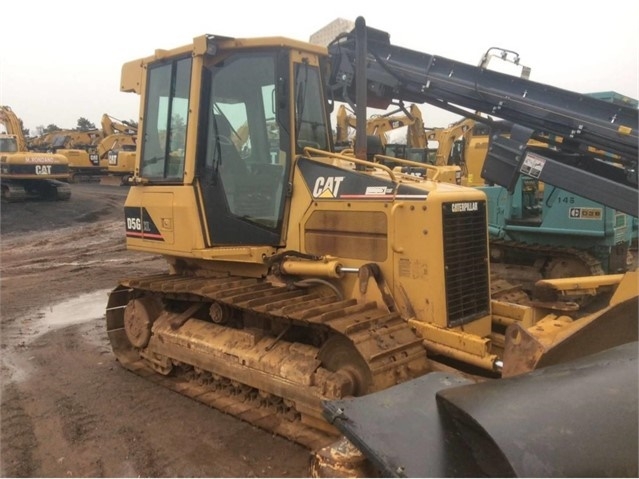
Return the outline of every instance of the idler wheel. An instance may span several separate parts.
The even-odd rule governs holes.
[[[328,339],[321,348],[318,354],[318,359],[322,362],[322,366],[330,371],[343,373],[349,378],[352,385],[352,391],[349,393],[353,396],[359,396],[367,394],[371,383],[371,374],[367,363],[361,356],[351,341],[344,337],[336,335]]]
[[[151,330],[153,323],[157,318],[161,311],[161,307],[155,299],[147,297],[130,300],[125,308],[124,315],[124,327],[126,335],[131,345],[137,348],[142,348],[146,347],[151,337]]]

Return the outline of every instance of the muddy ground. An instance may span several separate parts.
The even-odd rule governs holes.
[[[111,352],[105,329],[104,311],[108,291],[117,284],[118,279],[134,275],[165,271],[165,264],[161,257],[126,251],[122,213],[127,188],[94,184],[73,184],[71,200],[64,202],[3,203],[0,207],[0,476],[10,477],[308,477],[310,453],[305,449],[138,377],[120,367]]]

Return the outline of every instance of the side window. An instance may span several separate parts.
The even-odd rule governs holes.
[[[324,114],[323,100],[321,96],[322,87],[320,83],[319,70],[304,63],[298,65],[295,74],[295,116],[297,135],[297,145],[299,153],[305,147],[311,147],[324,150],[328,149],[328,131]]]
[[[186,133],[188,125],[189,98],[191,71],[191,58],[185,58],[169,63],[150,67],[148,75],[146,102],[147,100],[142,146],[141,176],[152,179],[165,180],[181,180],[184,170],[186,143]]]
[[[268,137],[270,156],[270,164],[281,164],[285,162],[285,152],[281,151],[280,146],[280,132],[279,126],[276,120],[275,89],[275,85],[265,85],[262,89],[263,106],[266,118],[267,137]]]

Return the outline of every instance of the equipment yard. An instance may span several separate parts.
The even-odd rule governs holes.
[[[159,257],[126,250],[123,229],[123,207],[128,188],[95,184],[74,184],[70,201],[3,203],[1,208],[0,329],[1,358],[0,475],[6,477],[300,477],[308,476],[309,452],[303,448],[134,375],[118,365],[111,351],[104,325],[104,312],[108,292],[118,280],[130,274],[164,272],[167,263]]]

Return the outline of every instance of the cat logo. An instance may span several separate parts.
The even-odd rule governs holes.
[[[343,176],[337,176],[321,177],[321,176],[316,179],[313,191],[313,198],[337,198],[340,186],[345,177]]]
[[[51,165],[36,165],[35,168],[35,173],[38,175],[47,175],[51,174]]]

